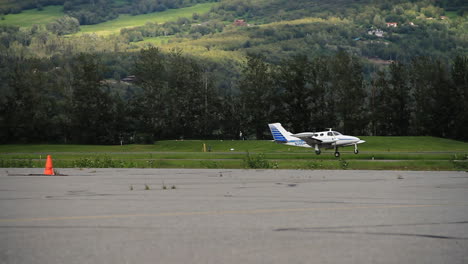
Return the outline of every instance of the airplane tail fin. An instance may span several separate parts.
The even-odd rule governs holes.
[[[275,142],[280,143],[285,143],[289,141],[296,140],[298,139],[296,138],[291,136],[292,134],[284,129],[280,123],[271,123],[273,124],[269,124],[269,127]]]

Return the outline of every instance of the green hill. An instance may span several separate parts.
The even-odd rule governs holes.
[[[63,11],[63,7],[58,5],[53,6],[49,6],[45,7],[41,11],[34,9],[26,10],[18,14],[9,14],[4,16],[2,20],[0,20],[0,25],[11,25],[23,27],[30,27],[35,24],[43,25],[52,22],[58,18],[64,15]]]
[[[121,29],[142,26],[148,23],[162,23],[170,21],[176,21],[180,18],[190,18],[193,13],[197,13],[202,14],[208,12],[215,3],[206,3],[202,4],[199,4],[189,7],[177,9],[171,9],[161,12],[157,12],[148,14],[136,15],[134,16],[126,14],[120,15],[118,18],[94,25],[87,25],[81,26],[81,30],[79,34],[90,33],[95,33],[99,35],[105,35],[119,33]]]
[[[85,47],[89,41],[78,41],[79,45],[75,48],[76,53],[84,50],[103,51],[101,47],[111,45],[119,50],[134,50],[151,45],[157,45],[167,50],[177,47],[197,56],[220,59],[224,58],[239,60],[248,53],[264,54],[270,61],[276,63],[283,59],[299,53],[314,55],[332,54],[338,50],[345,50],[354,55],[370,59],[369,62],[386,64],[391,60],[409,60],[414,56],[432,56],[448,60],[458,54],[468,54],[468,32],[465,27],[468,20],[462,8],[440,1],[435,4],[427,1],[370,1],[366,0],[356,1],[335,0],[325,1],[245,0],[210,2],[203,1],[193,2],[191,7],[184,2],[176,6],[166,6],[164,1],[146,1],[152,4],[145,7],[134,2],[107,0],[94,5],[80,1],[68,1],[62,6],[45,6],[41,12],[36,9],[24,10],[18,14],[10,14],[3,16],[0,25],[13,25],[28,27],[34,24],[47,24],[66,14],[79,20],[81,29],[77,36],[87,33],[95,33],[101,36],[120,34],[120,38],[95,38],[91,47]],[[44,51],[33,50],[30,54],[46,54],[50,56],[62,49],[49,49],[45,42]],[[395,28],[387,26],[387,22],[397,23]],[[32,5],[32,1],[25,1],[24,5]],[[242,20],[241,24],[235,24],[234,20]],[[28,46],[29,41],[25,41],[23,45]],[[5,4],[13,5],[11,1]]]

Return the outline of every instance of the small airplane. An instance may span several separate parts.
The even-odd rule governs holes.
[[[293,134],[285,130],[280,123],[271,123],[269,127],[275,142],[278,143],[293,146],[313,148],[318,156],[321,152],[320,148],[331,149],[335,150],[334,156],[340,158],[339,147],[354,146],[354,153],[357,154],[359,153],[357,145],[365,142],[365,141],[353,136],[343,135],[340,132],[333,131],[330,127],[328,131],[316,132],[304,132],[296,134]]]

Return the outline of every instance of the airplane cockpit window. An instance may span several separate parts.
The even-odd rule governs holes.
[[[341,133],[334,131],[333,130],[333,134],[336,136],[342,135],[341,134]]]
[[[332,132],[328,132],[327,135],[329,136],[333,136],[333,133]]]
[[[325,134],[321,133],[320,136],[323,136]]]
[[[317,134],[312,135],[315,137],[316,137],[319,135]]]

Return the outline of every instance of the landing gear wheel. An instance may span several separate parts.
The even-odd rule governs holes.
[[[321,154],[321,150],[317,150],[315,151],[316,155],[320,155]]]
[[[340,157],[340,153],[338,151],[334,153],[334,155],[337,159],[338,158]]]
[[[354,154],[358,154],[360,152],[357,150],[358,149],[354,150]]]

